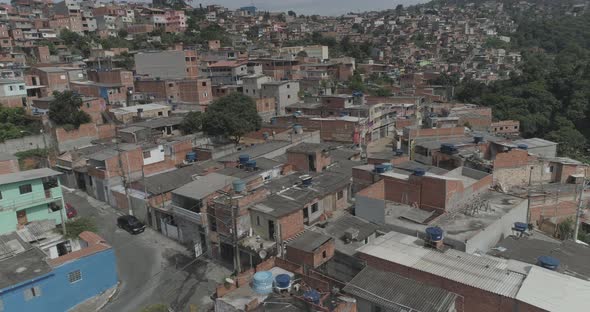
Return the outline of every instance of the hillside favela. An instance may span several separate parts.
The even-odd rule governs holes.
[[[8,0],[0,1],[0,312],[590,312],[590,0],[211,0]]]

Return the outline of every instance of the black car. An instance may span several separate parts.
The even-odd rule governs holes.
[[[117,219],[117,226],[125,230],[131,234],[138,234],[144,232],[146,226],[135,217],[131,215],[125,215],[118,218]]]

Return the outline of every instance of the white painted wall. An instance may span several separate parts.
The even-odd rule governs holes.
[[[153,148],[149,150],[150,152],[150,156],[146,158],[144,155],[144,165],[147,165],[163,161],[165,160],[165,154],[164,149],[162,145],[158,145],[158,146]]]

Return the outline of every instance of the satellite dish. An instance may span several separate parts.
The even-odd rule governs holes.
[[[259,255],[261,259],[265,259],[267,255],[267,253],[264,249],[260,251],[259,254]]]

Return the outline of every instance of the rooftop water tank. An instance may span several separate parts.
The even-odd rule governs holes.
[[[320,301],[320,293],[317,291],[313,289],[304,292],[303,296],[306,300],[311,302],[317,305]]]
[[[280,274],[275,277],[275,286],[278,288],[286,288],[290,287],[291,281],[291,279],[289,275],[287,274]]]
[[[454,144],[448,143],[442,143],[441,146],[440,151],[447,154],[453,154],[458,152],[458,151]]]
[[[435,226],[437,227],[429,227],[425,230],[427,237],[427,239],[434,242],[441,241],[443,238],[443,230],[439,227]]]
[[[253,279],[253,287],[252,287],[255,292],[259,294],[269,294],[272,292],[273,278],[272,273],[268,271],[262,271],[254,274]]]
[[[235,192],[240,193],[244,191],[246,186],[245,182],[239,179],[232,182],[232,184],[233,188]]]
[[[295,134],[299,134],[303,133],[303,127],[301,125],[297,124],[296,123],[293,127],[293,129],[295,133]]]
[[[395,153],[395,156],[402,156],[404,152],[402,149],[396,149],[394,153]]]
[[[256,160],[249,160],[245,163],[245,167],[248,168],[256,168],[257,162],[256,164]]]
[[[305,187],[311,186],[312,182],[312,177],[309,175],[303,175],[305,176],[301,176],[300,178],[302,181],[303,186],[307,186]]]
[[[382,173],[386,172],[387,167],[382,164],[378,164],[380,165],[375,165],[374,167],[374,171],[377,173]]]
[[[239,155],[239,160],[240,164],[245,164],[248,160],[249,162],[250,156],[247,154],[241,154],[243,155]]]
[[[524,144],[519,144],[517,145],[518,149],[527,150],[528,150],[528,145]]]
[[[424,176],[425,174],[425,169],[421,168],[416,168],[413,170],[413,174],[416,176]]]
[[[381,165],[385,167],[385,172],[392,171],[393,169],[393,165],[390,163],[382,163]]]
[[[194,152],[188,152],[186,155],[186,161],[191,162],[195,162],[197,159],[197,153],[193,151]]]
[[[524,232],[528,229],[528,225],[526,223],[520,222],[515,222],[514,225],[514,229],[519,232]]]
[[[544,268],[556,271],[559,266],[560,262],[559,259],[549,256],[542,256],[537,259],[538,261],[538,265]]]

